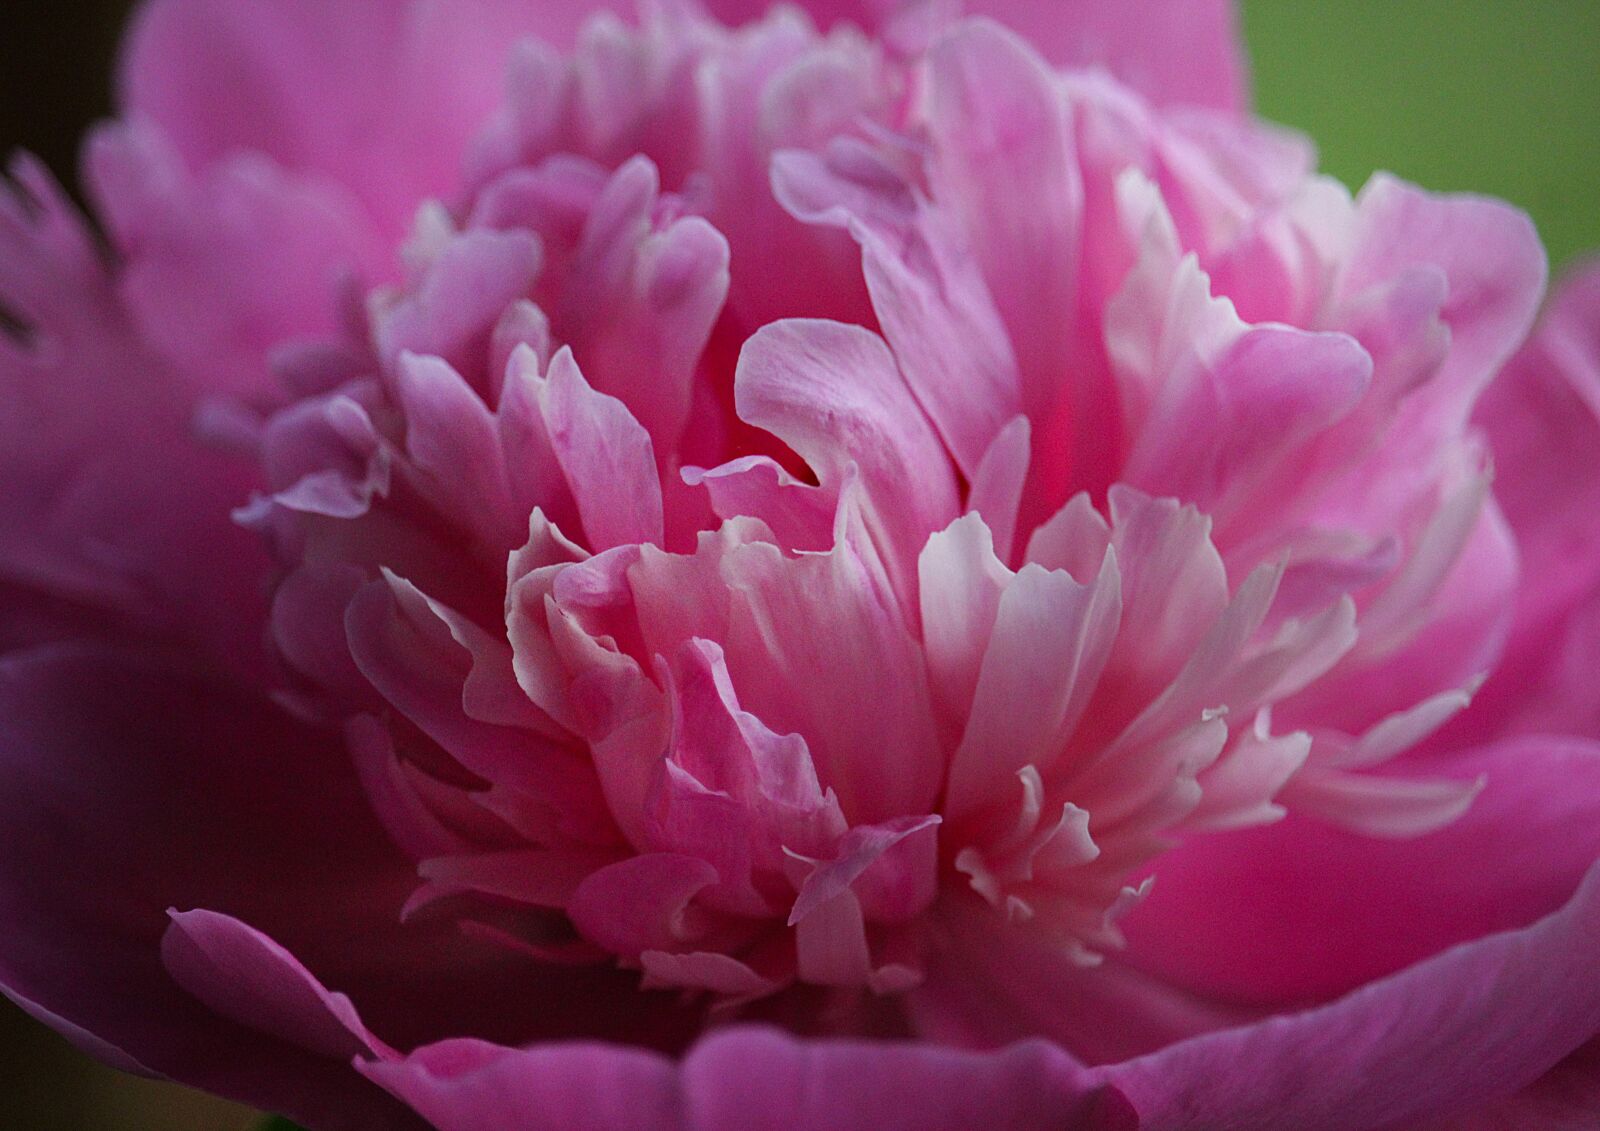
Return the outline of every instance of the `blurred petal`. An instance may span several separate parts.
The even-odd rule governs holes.
[[[472,1041],[453,1041],[419,1050],[402,1061],[363,1061],[361,1070],[427,1116],[442,1131],[808,1131],[846,1131],[867,1126],[884,1131],[961,1131],[979,1124],[1014,1131],[1057,1131],[1062,1127],[1130,1131],[1138,1124],[1120,1094],[1100,1085],[1063,1053],[1042,1042],[982,1055],[896,1043],[804,1042],[768,1029],[736,1029],[705,1039],[680,1066],[633,1051],[599,1046],[559,1045],[519,1051]]]
[[[1125,1091],[1146,1127],[1168,1129],[1315,1127],[1331,1130],[1413,1126],[1418,1120],[1465,1111],[1531,1084],[1600,1031],[1600,983],[1591,976],[1600,952],[1600,867],[1595,867],[1564,909],[1522,930],[1493,935],[1466,943],[1321,1008],[1188,1040],[1106,1071],[1106,1078]]]
[[[1559,289],[1534,338],[1492,384],[1477,408],[1476,422],[1488,432],[1495,461],[1494,493],[1516,538],[1523,578],[1515,599],[1515,622],[1504,658],[1455,732],[1488,737],[1524,728],[1600,736],[1600,714],[1591,687],[1600,591],[1600,418],[1600,262],[1579,267]]]
[[[518,39],[537,35],[561,47],[569,47],[583,18],[610,5],[584,0],[527,4],[516,0],[407,0],[401,3],[330,5],[318,0],[291,0],[264,6],[245,0],[156,0],[142,8],[124,53],[120,89],[125,112],[155,121],[195,171],[243,149],[261,152],[288,170],[322,175],[346,187],[366,208],[379,231],[393,238],[403,230],[418,202],[453,189],[466,144],[498,103],[510,50]]]

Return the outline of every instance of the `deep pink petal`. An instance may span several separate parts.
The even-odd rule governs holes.
[[[338,1128],[340,1114],[373,1110],[346,1063],[306,1052],[306,1032],[279,1027],[273,1036],[223,1020],[180,989],[160,963],[168,907],[203,908],[237,918],[276,940],[271,947],[221,927],[228,940],[209,950],[211,970],[185,963],[209,1004],[256,1016],[259,1008],[228,996],[247,991],[242,972],[259,959],[275,969],[298,970],[275,946],[287,948],[320,982],[350,995],[374,1031],[402,1048],[465,1031],[510,1041],[584,1032],[615,1039],[624,1018],[629,1038],[668,1048],[681,1044],[685,1016],[660,996],[635,999],[635,975],[545,966],[462,936],[448,920],[400,922],[399,914],[417,876],[371,815],[337,733],[304,727],[264,702],[146,656],[78,646],[11,656],[0,665],[0,747],[10,767],[0,899],[7,922],[27,925],[0,938],[0,978],[9,994],[62,1021],[91,1048],[113,1047],[147,1069],[242,1100]],[[322,996],[295,973],[289,1001]],[[231,971],[236,945],[247,967]]]
[[[0,902],[11,929],[0,942],[0,976],[9,995],[25,1000],[93,1052],[113,1046],[146,1070],[333,1127],[389,1128],[400,1114],[358,1083],[346,1066],[354,1044],[330,1060],[326,1041],[309,1051],[298,1033],[265,1032],[213,1013],[183,991],[162,966],[161,944],[170,905],[227,907],[312,944],[319,961],[349,972],[364,961],[327,937],[323,899],[336,888],[344,929],[362,935],[391,916],[411,881],[401,859],[386,856],[381,832],[365,817],[335,740],[303,729],[261,702],[224,691],[155,660],[100,650],[58,648],[11,656],[0,665],[1,745],[8,766]]]
[[[248,1028],[273,1036],[335,1061],[387,1051],[383,1043],[367,1031],[347,996],[327,991],[287,950],[239,920],[207,910],[170,911],[172,922],[162,939],[162,962],[179,984],[222,1016]]]
[[[1327,1006],[1197,1038],[1107,1070],[1106,1078],[1128,1094],[1145,1127],[1167,1131],[1229,1127],[1243,1131],[1291,1126],[1332,1130],[1414,1126],[1421,1119],[1467,1111],[1533,1083],[1600,1031],[1600,984],[1591,976],[1600,950],[1600,867],[1595,867],[1565,908],[1527,928],[1477,939],[1365,987]]]
[[[893,1131],[962,1131],[978,1124],[1006,1131],[1054,1131],[1066,1127],[1095,1131],[1129,1131],[1137,1125],[1124,1099],[1113,1090],[1095,1084],[1085,1071],[1053,1046],[1035,1042],[981,1055],[908,1044],[855,1042],[804,1042],[771,1030],[744,1028],[710,1037],[695,1048],[681,1066],[633,1051],[600,1046],[558,1045],[519,1051],[473,1041],[454,1041],[419,1050],[404,1060],[363,1062],[361,1070],[423,1113],[443,1131],[785,1131],[850,1131],[864,1127]]]
[[[1600,851],[1600,749],[1579,739],[1520,738],[1469,753],[1403,759],[1405,775],[1469,781],[1486,774],[1488,784],[1453,825],[1411,840],[1369,839],[1294,815],[1276,826],[1192,839],[1159,861],[1152,895],[1124,922],[1132,961],[1158,976],[1218,998],[1281,1004],[1326,998],[1403,968],[1446,947],[1496,931],[1520,927],[1560,906]]]

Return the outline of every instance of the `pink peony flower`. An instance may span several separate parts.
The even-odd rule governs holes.
[[[1587,683],[1600,627],[1600,267],[1578,271],[1527,343],[1546,268],[1530,223],[1507,205],[1375,179],[1356,196],[1317,174],[1307,142],[1248,116],[1229,9],[1220,3],[822,2],[800,9],[663,0],[632,12],[504,0],[384,5],[153,0],[137,19],[122,76],[124,117],[90,139],[84,168],[108,255],[35,163],[19,158],[0,215],[2,478],[0,990],[97,1057],[287,1113],[313,1128],[600,1129],[1575,1127],[1600,1112],[1599,718]]]

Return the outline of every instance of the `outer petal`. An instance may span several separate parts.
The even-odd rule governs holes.
[[[920,17],[960,9],[969,14],[992,17],[1024,37],[1052,62],[1075,67],[1103,67],[1156,103],[1189,103],[1230,111],[1245,110],[1247,99],[1245,68],[1232,3],[1227,0],[1145,0],[1132,4],[1116,0],[968,0],[963,4],[943,3],[939,0],[807,0],[801,5],[825,26],[839,19],[850,20],[870,28],[886,24],[890,34],[915,35]],[[766,6],[756,0],[705,0],[706,7],[725,21],[737,22],[756,17]]]
[[[0,661],[0,757],[6,764],[0,839],[0,915],[10,926],[0,938],[0,987],[93,1053],[330,1128],[397,1127],[395,1110],[362,1086],[348,1069],[349,1048],[312,1001],[326,995],[308,987],[306,970],[360,1002],[374,1030],[403,1047],[467,1031],[510,1042],[581,1032],[677,1048],[687,1017],[668,1001],[636,996],[636,977],[615,971],[545,967],[459,935],[451,923],[397,918],[417,875],[373,819],[336,734],[305,729],[258,698],[228,690],[159,661],[101,649],[57,647]],[[182,991],[162,965],[162,939],[173,907],[214,909],[270,933],[276,944],[216,915],[188,919],[166,948],[168,963],[216,1014]],[[354,1028],[349,1011],[339,1008],[339,1027]]]
[[[978,1126],[1028,1131],[1067,1127],[1131,1129],[1135,1125],[1120,1094],[1091,1085],[1088,1075],[1056,1047],[1042,1042],[1023,1043],[993,1054],[979,1055],[925,1046],[841,1041],[804,1042],[773,1032],[746,1029],[708,1038],[692,1052],[682,1072],[690,1131],[846,1131],[863,1126],[890,1131],[953,1131]]]
[[[404,867],[385,858],[381,831],[362,817],[361,801],[341,779],[342,753],[258,702],[225,693],[158,665],[98,650],[56,648],[0,661],[0,756],[6,760],[0,907],[9,926],[0,941],[0,981],[5,991],[97,1056],[118,1049],[116,1060],[330,1127],[388,1128],[400,1114],[347,1071],[353,1044],[336,1059],[281,1033],[265,1033],[213,1014],[182,991],[163,968],[159,950],[169,904],[214,903],[266,914],[298,937],[317,932],[330,885],[338,889],[343,929],[358,935],[410,885]]]
[[[1473,752],[1428,758],[1408,757],[1395,764],[1408,777],[1469,779],[1484,773],[1488,783],[1463,816],[1442,830],[1408,840],[1370,839],[1297,816],[1267,828],[1194,839],[1162,858],[1150,898],[1124,922],[1132,962],[1161,977],[1213,997],[1277,1004],[1324,999],[1405,967],[1454,944],[1524,925],[1560,906],[1600,852],[1600,746],[1579,739],[1521,738]]]
[[[1232,0],[1148,0],[1139,4],[1102,0],[968,0],[967,11],[991,16],[1022,34],[1054,63],[1076,66],[1102,66],[1155,103],[1192,103],[1231,112],[1247,110],[1248,95],[1246,70]]]
[[[290,170],[321,174],[342,183],[364,203],[381,231],[398,235],[419,201],[447,192],[455,184],[464,147],[499,100],[507,59],[517,39],[536,35],[567,48],[583,18],[610,5],[589,2],[523,3],[518,0],[416,0],[375,4],[328,4],[318,0],[292,0],[265,6],[247,0],[157,0],[144,8],[129,39],[121,75],[122,104],[131,116],[155,121],[196,169],[242,149],[258,150]]]
[[[0,306],[25,327],[21,334],[0,333],[0,622],[11,641],[51,638],[66,629],[99,631],[130,621],[209,648],[220,661],[246,669],[259,662],[260,580],[267,563],[256,536],[229,523],[229,509],[247,497],[256,474],[250,463],[200,441],[195,434],[193,392],[184,376],[145,344],[115,292],[113,280],[81,222],[43,168],[23,157],[12,166],[16,186],[0,186]]]
[[[1532,1083],[1600,1031],[1600,982],[1592,976],[1600,951],[1600,867],[1595,867],[1566,908],[1526,929],[1487,937],[1452,950],[1319,1009],[1186,1041],[1106,1071],[1106,1078],[1127,1093],[1149,1131],[1226,1127],[1242,1131],[1290,1126],[1326,1131],[1408,1127],[1500,1099]]]
[[[677,1072],[669,1062],[621,1049],[571,1044],[515,1051],[472,1041],[453,1041],[419,1050],[403,1061],[372,1061],[360,1066],[367,1075],[410,1103],[444,1131],[849,1131],[864,1127],[893,1131],[954,1131],[980,1125],[1008,1131],[1131,1129],[1136,1124],[1122,1096],[1093,1084],[1088,1074],[1057,1049],[1042,1042],[1024,1043],[993,1054],[975,1054],[916,1045],[837,1041],[807,1043],[767,1029],[742,1028],[709,1037],[697,1046]]]
[[[1600,451],[1600,261],[1591,261],[1565,281],[1532,342],[1504,370],[1480,402],[1475,419],[1488,432],[1495,461],[1495,495],[1516,537],[1524,581],[1516,597],[1516,618],[1504,658],[1460,726],[1476,734],[1502,734],[1502,728],[1551,730],[1596,735],[1600,727],[1591,678],[1596,616],[1600,614]]]
[[[256,1031],[275,1036],[336,1061],[384,1050],[385,1046],[365,1029],[347,996],[325,990],[293,956],[270,939],[237,920],[213,911],[170,911],[172,922],[162,941],[163,962],[177,981],[220,1015]]]
[[[1595,1113],[1600,1110],[1600,1039],[1595,1039],[1567,1058],[1533,1085],[1505,1100],[1474,1111],[1464,1118],[1439,1123],[1428,1131],[1503,1131],[1526,1128],[1542,1131],[1585,1131],[1593,1125]]]
[[[422,1048],[403,1060],[358,1062],[359,1070],[406,1102],[442,1131],[684,1131],[672,1062],[646,1052],[602,1045],[560,1045],[526,1049],[507,1048],[464,1038]]]

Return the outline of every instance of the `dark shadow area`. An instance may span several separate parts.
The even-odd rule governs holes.
[[[131,5],[129,0],[7,0],[0,22],[0,150],[9,155],[20,148],[32,151],[43,159],[63,183],[76,189],[77,147],[86,127],[111,112],[113,60],[120,33]]]

